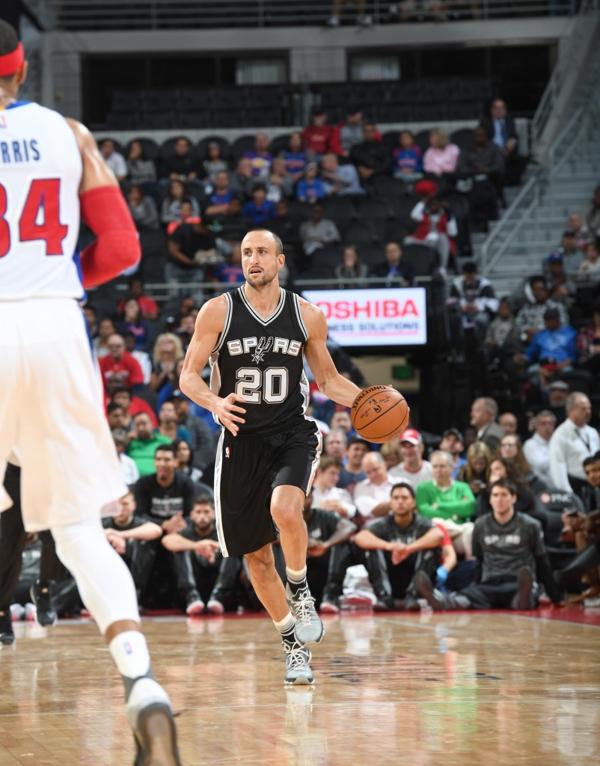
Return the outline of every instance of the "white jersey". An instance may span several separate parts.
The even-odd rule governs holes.
[[[81,298],[83,294],[76,248],[80,223],[79,189],[82,173],[82,160],[75,136],[65,119],[58,113],[34,103],[16,102],[0,112],[0,302],[35,298]]]

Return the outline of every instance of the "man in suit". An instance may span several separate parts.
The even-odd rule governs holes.
[[[472,404],[470,424],[477,429],[477,441],[483,441],[494,453],[505,433],[496,421],[498,413],[498,406],[494,399],[487,397],[477,398]]]
[[[480,124],[486,131],[488,136],[499,148],[504,156],[505,164],[505,176],[504,181],[506,185],[518,185],[527,161],[518,153],[518,139],[514,119],[508,114],[506,102],[501,99],[496,99],[491,103],[489,114],[483,117]]]

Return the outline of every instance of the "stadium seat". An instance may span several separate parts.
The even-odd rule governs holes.
[[[324,217],[334,221],[338,228],[343,229],[349,225],[351,221],[355,219],[357,215],[355,206],[353,202],[352,198],[344,196],[333,196],[323,200]]]
[[[291,133],[286,133],[281,135],[277,136],[271,141],[269,146],[269,150],[273,156],[277,156],[288,148]]]
[[[353,221],[343,230],[343,240],[345,244],[352,244],[359,248],[364,247],[368,247],[376,243],[382,237],[377,237],[375,228],[364,221]]]
[[[412,268],[414,276],[431,277],[436,269],[439,267],[439,257],[437,252],[426,245],[417,243],[403,246],[402,261],[407,264]]]
[[[429,141],[430,129],[426,129],[418,132],[415,136],[415,140],[416,144],[420,147],[423,153],[429,148]]]
[[[246,152],[253,151],[255,144],[255,138],[256,134],[245,134],[234,140],[231,146],[231,152],[233,157],[237,160]]]
[[[362,198],[357,201],[357,215],[359,220],[372,221],[383,221],[393,217],[394,212],[391,203],[381,199],[376,199]]]

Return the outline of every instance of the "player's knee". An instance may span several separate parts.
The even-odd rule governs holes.
[[[266,547],[244,555],[251,575],[254,578],[262,579],[268,576],[274,569],[274,559],[270,547]]]
[[[271,508],[271,515],[278,529],[286,531],[295,529],[302,522],[302,513],[299,509],[275,503]]]

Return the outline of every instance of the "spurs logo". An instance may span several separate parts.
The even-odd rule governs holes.
[[[252,361],[257,364],[263,361],[265,354],[270,351],[273,345],[273,337],[269,336],[270,337],[261,336],[258,341],[258,343],[254,352],[251,357]]]

